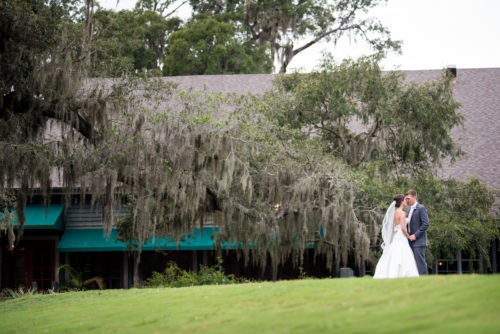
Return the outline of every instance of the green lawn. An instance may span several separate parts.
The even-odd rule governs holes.
[[[223,286],[208,286],[172,289],[139,289],[94,291],[30,296],[0,302],[0,333],[195,333],[199,332],[222,333],[394,333],[423,332],[448,333],[500,333],[500,275],[465,275],[461,276],[429,276],[411,279],[385,280],[374,280],[368,277],[361,278],[285,281],[274,283],[270,282]]]

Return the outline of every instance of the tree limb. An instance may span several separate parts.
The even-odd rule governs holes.
[[[186,1],[183,1],[180,5],[175,8],[170,12],[164,15],[163,17],[166,18],[173,14],[181,7],[185,4],[188,3],[188,0],[184,0]]]
[[[359,26],[357,25],[352,25],[341,28],[342,27],[339,27],[335,28],[320,35],[315,38],[301,47],[297,48],[298,49],[293,50],[293,56],[294,56],[318,42],[322,39],[336,32],[341,31],[348,30],[354,28],[359,28]]]
[[[79,112],[80,106],[73,104],[68,107],[69,111],[75,115],[75,118],[67,117],[60,113],[56,112],[57,101],[47,101],[24,94],[21,95],[14,92],[4,95],[3,105],[0,111],[0,117],[3,119],[8,119],[10,114],[26,114],[35,110],[40,113],[41,116],[58,120],[69,125],[90,141],[93,142],[97,139],[97,133],[92,126]]]
[[[355,6],[347,16],[343,18],[339,26],[324,33],[318,36],[309,42],[295,50],[293,50],[293,56],[294,56],[324,38],[336,32],[341,31],[347,30],[355,28],[359,28],[359,25],[357,24],[347,26],[343,26],[348,23],[353,16],[358,8]]]

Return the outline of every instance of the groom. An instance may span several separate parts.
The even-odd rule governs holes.
[[[429,221],[427,212],[424,206],[417,202],[417,192],[414,190],[408,190],[405,194],[405,200],[410,209],[408,213],[409,222],[407,230],[410,235],[409,239],[409,243],[414,255],[418,269],[419,275],[424,275],[428,273],[425,257],[425,252],[427,245],[427,238],[426,231],[429,226]]]

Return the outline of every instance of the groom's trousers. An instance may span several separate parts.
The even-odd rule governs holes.
[[[428,274],[427,264],[425,259],[425,255],[426,247],[411,247],[413,251],[419,274],[420,275],[424,275]]]

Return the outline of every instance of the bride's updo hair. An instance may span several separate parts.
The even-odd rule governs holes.
[[[396,203],[395,202],[395,207],[399,208],[401,206],[401,202],[404,200],[405,196],[401,194],[398,194],[394,196],[394,200]]]

